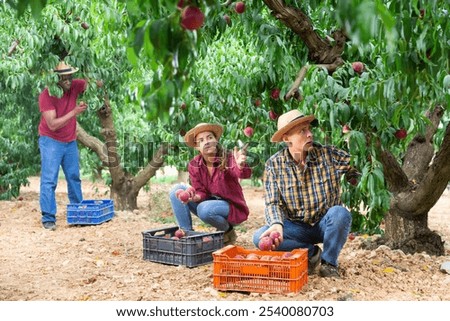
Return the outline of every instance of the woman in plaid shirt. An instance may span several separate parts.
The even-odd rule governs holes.
[[[246,203],[240,181],[251,176],[252,170],[246,163],[246,150],[238,150],[236,146],[233,151],[227,151],[218,143],[224,129],[220,124],[200,123],[186,133],[184,137],[186,145],[197,150],[198,154],[189,162],[188,167],[190,186],[183,184],[176,184],[170,192],[169,196],[173,211],[180,228],[187,231],[193,230],[192,221],[192,213],[208,224],[220,231],[224,231],[224,245],[231,245],[238,239],[234,227],[248,219],[249,209]],[[184,200],[177,193],[180,189],[188,192],[189,198]]]
[[[307,248],[309,256],[308,265],[308,273],[313,274],[320,263],[319,275],[323,277],[339,277],[338,264],[338,257],[346,241],[351,225],[351,213],[341,204],[340,195],[340,180],[342,175],[346,174],[348,179],[355,174],[355,170],[350,167],[350,155],[346,152],[331,146],[323,146],[313,142],[313,136],[310,126],[316,122],[314,115],[304,116],[297,110],[292,110],[280,116],[278,120],[278,130],[272,137],[271,142],[284,142],[287,147],[279,151],[267,160],[265,167],[265,209],[266,225],[254,233],[253,242],[257,246],[261,237],[267,236],[273,231],[279,232],[281,236],[275,242],[273,249],[281,251],[290,251],[297,248]],[[323,252],[317,244],[323,242]]]

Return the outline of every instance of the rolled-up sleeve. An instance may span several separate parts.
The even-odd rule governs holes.
[[[188,166],[188,170],[190,181],[190,185],[196,190],[196,194],[200,197],[200,201],[202,201],[207,198],[208,194],[204,185],[202,181],[198,166],[194,166],[194,165],[199,162],[195,158],[194,160],[190,162]]]

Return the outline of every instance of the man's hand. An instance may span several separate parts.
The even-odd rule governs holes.
[[[273,232],[277,232],[279,233],[279,237],[273,240],[274,244],[272,246],[272,250],[274,250],[279,247],[279,246],[283,241],[283,225],[279,224],[273,224],[272,226],[263,233],[261,234],[260,239],[266,236],[271,236],[269,235]]]
[[[75,106],[74,111],[75,116],[79,114],[80,114],[86,110],[88,106],[87,105],[84,101],[80,101],[80,103],[79,104]]]

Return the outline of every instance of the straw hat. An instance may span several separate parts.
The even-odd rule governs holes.
[[[184,137],[186,144],[190,147],[194,147],[196,146],[195,139],[198,134],[202,132],[206,132],[206,131],[214,133],[216,139],[219,139],[223,132],[223,128],[221,125],[208,123],[199,123],[193,128],[188,131]]]
[[[279,116],[277,126],[277,130],[270,140],[273,142],[282,142],[282,136],[292,129],[302,124],[310,123],[317,124],[317,120],[315,119],[314,115],[308,115],[306,116],[302,114],[297,110],[292,110]]]
[[[75,68],[67,64],[63,61],[61,61],[56,67],[53,71],[55,72],[59,75],[69,75],[74,73],[78,71],[80,69],[76,68]]]

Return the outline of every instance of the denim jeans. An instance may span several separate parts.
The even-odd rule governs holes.
[[[351,226],[352,217],[350,212],[345,208],[341,206],[334,206],[328,210],[325,216],[317,223],[313,226],[306,223],[284,220],[283,225],[283,241],[277,249],[279,251],[290,251],[294,249],[301,248],[308,249],[308,254],[310,258],[313,254],[314,250],[314,245],[318,243],[323,243],[323,250],[321,259],[335,266],[338,266],[338,257],[347,239]],[[254,233],[253,238],[253,243],[258,247],[259,236],[271,226],[265,225]]]
[[[184,184],[178,184],[173,187],[169,193],[169,197],[175,217],[180,228],[186,230],[193,230],[191,213],[193,213],[204,222],[214,227],[220,231],[227,231],[230,226],[227,220],[229,212],[229,205],[227,201],[213,199],[209,200],[205,200],[199,203],[191,202],[184,204],[177,198],[175,194],[178,189],[186,190],[189,187]]]
[[[62,167],[67,183],[69,203],[80,203],[82,199],[81,181],[79,167],[79,155],[76,141],[67,143],[61,142],[42,135],[39,139],[39,146],[41,158],[40,198],[40,206],[42,214],[42,223],[49,222],[55,222],[56,218],[57,208],[55,194],[58,181],[59,169]]]

